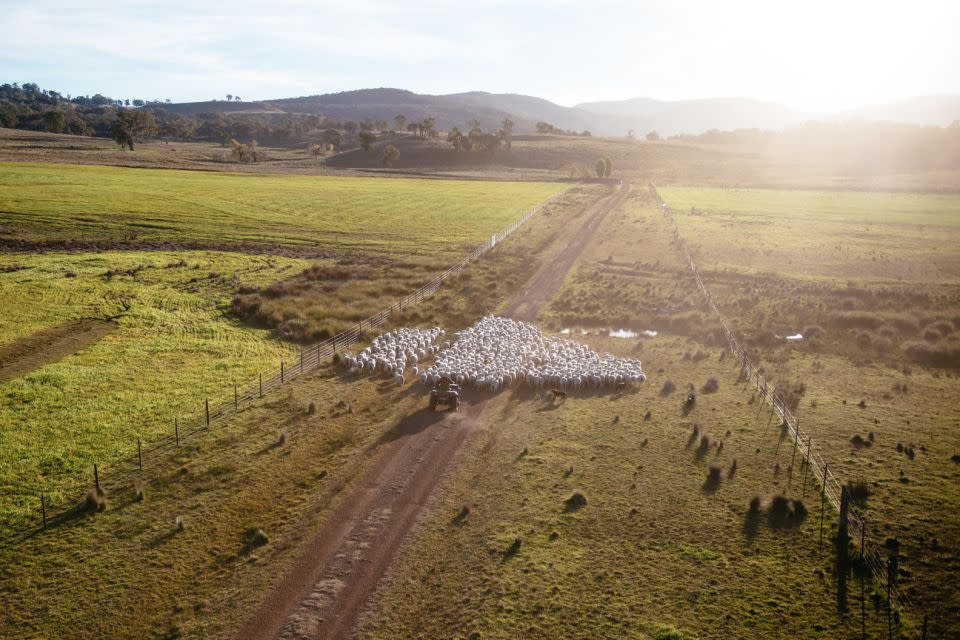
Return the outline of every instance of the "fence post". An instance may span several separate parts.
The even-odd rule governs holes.
[[[47,529],[47,520],[45,506],[45,498],[44,494],[41,494],[40,499],[41,504],[42,522],[43,529]]]
[[[802,497],[805,497],[805,489],[810,466],[810,453],[812,445],[812,439],[808,436],[807,446],[805,459],[804,466],[804,480],[803,484]]]
[[[233,386],[234,390],[234,399],[235,411],[238,410],[238,390],[237,385],[235,382]]]
[[[143,467],[142,464],[142,452],[141,439],[139,438],[137,439],[138,457],[138,467],[141,472]]]
[[[179,435],[178,419],[176,417],[175,419],[175,437],[176,447],[179,447],[180,440]]]
[[[825,463],[825,467],[823,476],[821,496],[821,512],[819,545],[821,550],[823,545],[823,537],[824,511],[824,506],[826,490],[826,486],[828,463]]]
[[[790,467],[790,476],[788,480],[788,488],[792,483],[792,478],[794,474],[794,466],[796,454],[798,446],[799,437],[800,437],[798,428],[794,435],[794,447]]]
[[[301,375],[303,373],[304,357],[304,351],[301,347],[300,356],[300,371]]]
[[[285,383],[284,382],[285,373],[284,364],[283,360],[281,360],[281,365],[280,369],[281,375],[281,384]]]
[[[928,614],[924,614],[922,629],[922,640],[927,640],[928,636],[927,637],[928,625]]]
[[[98,495],[102,493],[100,483],[97,463],[94,463],[95,488]]]
[[[209,402],[209,398],[205,399],[205,408],[206,426],[209,427],[210,425],[210,417]]]
[[[259,378],[259,397],[262,398],[263,396],[263,389],[262,372],[258,372]]]

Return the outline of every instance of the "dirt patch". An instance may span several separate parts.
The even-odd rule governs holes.
[[[118,328],[115,322],[90,318],[69,321],[56,326],[47,328],[4,345],[0,346],[0,382],[21,377],[46,365],[60,360],[98,342],[104,337]]]
[[[463,411],[437,413],[424,409],[400,421],[383,439],[384,448],[379,458],[315,534],[292,569],[264,601],[238,635],[246,639],[289,639],[314,638],[339,639],[348,637],[365,604],[386,571],[435,485],[471,430],[482,424],[490,396],[468,393]],[[590,209],[586,223],[558,237],[545,267],[532,278],[528,288],[506,307],[519,317],[534,318],[560,284],[606,214],[625,199],[630,185],[624,184],[619,190]]]

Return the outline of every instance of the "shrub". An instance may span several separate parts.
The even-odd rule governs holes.
[[[675,384],[672,380],[668,379],[664,383],[659,395],[663,396],[667,396],[671,394],[676,388]]]
[[[762,503],[759,496],[755,496],[750,501],[748,509],[749,513],[754,514],[758,514],[761,510]]]
[[[657,630],[654,636],[654,640],[685,640],[686,637],[683,632],[671,626],[660,626]]]
[[[729,480],[732,480],[735,476],[737,469],[738,463],[735,457],[731,462],[728,472],[727,476]]]
[[[716,392],[719,388],[719,383],[715,377],[710,377],[706,382],[701,389],[701,392],[707,394]]]

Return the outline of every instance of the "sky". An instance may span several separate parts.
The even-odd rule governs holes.
[[[399,87],[422,93],[449,93],[476,90],[530,94],[570,106],[580,102],[647,97],[670,100],[721,97],[744,97],[773,101],[810,112],[829,112],[921,96],[960,94],[960,39],[953,34],[960,21],[960,3],[955,0],[914,0],[907,2],[844,0],[757,0],[626,2],[607,0],[445,0],[394,2],[375,0],[256,0],[168,2],[156,0],[128,0],[121,2],[46,0],[0,0],[0,82],[36,82],[43,88],[74,95],[100,93],[116,98],[170,99],[174,102],[219,99],[229,94],[252,100],[308,95],[372,87]]]

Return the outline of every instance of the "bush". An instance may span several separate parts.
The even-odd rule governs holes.
[[[701,393],[707,394],[716,392],[719,388],[719,383],[716,378],[710,377],[706,382],[701,389]]]
[[[671,394],[676,389],[676,385],[672,380],[668,379],[664,383],[659,395],[663,396],[667,396]]]
[[[671,626],[660,626],[657,630],[654,636],[654,640],[685,640],[686,637],[683,632]]]
[[[722,468],[718,465],[710,465],[707,476],[703,486],[704,490],[712,492],[719,488],[721,480]]]
[[[863,438],[860,434],[856,434],[850,438],[851,444],[857,449],[866,448],[871,447],[873,443],[869,438]]]
[[[259,528],[248,528],[243,535],[243,541],[244,543],[242,549],[243,553],[250,553],[255,549],[268,543],[269,539],[265,533]]]

